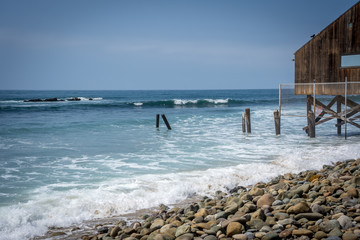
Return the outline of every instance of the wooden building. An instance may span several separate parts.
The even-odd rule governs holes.
[[[341,125],[348,123],[360,128],[360,125],[353,121],[359,119],[360,116],[355,116],[360,110],[360,105],[355,102],[348,99],[348,95],[360,95],[360,1],[353,6],[318,34],[312,36],[312,39],[295,52],[295,95],[307,95],[307,108],[308,114],[314,118],[315,107],[320,107],[322,111],[313,122],[308,118],[308,126],[304,128],[309,134],[310,126],[315,126],[333,119],[337,119],[337,124],[338,134],[341,134]],[[325,104],[316,99],[316,95],[334,95],[333,100]],[[346,105],[343,109],[341,105]],[[331,109],[334,105],[335,110]],[[326,113],[329,116],[325,117]]]
[[[315,36],[295,53],[295,84],[301,83],[295,86],[295,94],[300,95],[309,95],[313,94],[313,87],[311,84],[307,85],[300,85],[304,83],[329,83],[344,82],[346,76],[349,82],[355,82],[360,81],[360,1]],[[344,84],[318,84],[315,89],[317,95],[344,95]],[[348,84],[348,94],[360,94],[360,87],[355,84]]]

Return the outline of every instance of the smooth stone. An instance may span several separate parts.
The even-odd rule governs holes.
[[[177,237],[178,237],[186,233],[190,232],[191,227],[190,226],[189,224],[185,224],[181,225],[181,226],[177,228],[175,235]]]
[[[342,228],[342,229],[346,230],[352,227],[353,227],[352,219],[349,217],[345,215],[341,215],[343,216],[340,216],[337,220]]]
[[[176,238],[176,240],[192,240],[194,238],[194,234],[190,233],[185,233],[187,234],[184,234]]]
[[[216,219],[225,218],[227,218],[230,214],[224,211],[221,211],[217,213],[216,212],[215,217]]]
[[[319,231],[315,233],[314,238],[318,239],[322,239],[327,237],[327,234],[326,233],[322,231]]]
[[[236,234],[240,234],[244,230],[244,226],[240,223],[238,222],[230,222],[227,227],[226,230],[226,235],[230,237]]]
[[[271,206],[275,200],[275,198],[270,194],[268,193],[263,195],[258,199],[257,203],[257,207],[260,208],[265,205]]]
[[[345,232],[342,236],[342,239],[345,240],[356,240],[358,239],[356,235],[353,233],[349,232]]]
[[[263,210],[261,209],[259,209],[253,213],[251,217],[251,221],[252,220],[260,219],[264,221],[266,220],[266,215],[265,215]]]
[[[283,201],[279,200],[275,200],[272,204],[272,206],[278,206],[283,204]]]
[[[271,240],[276,239],[280,236],[276,233],[274,232],[268,232],[270,233],[266,233],[261,239],[262,240]]]
[[[359,194],[358,195],[358,190],[355,188],[349,188],[347,191],[347,195],[350,197],[354,198],[358,198]]]
[[[318,213],[299,213],[301,214],[297,214],[295,217],[295,220],[298,220],[302,218],[305,218],[309,220],[317,220],[322,218],[323,216],[322,214]]]
[[[250,222],[250,226],[253,227],[259,231],[263,226],[267,225],[265,222],[260,219],[254,219],[256,220],[251,220]]]
[[[255,211],[257,209],[256,205],[251,202],[246,203],[241,209],[240,208],[241,212],[248,213]]]
[[[301,202],[289,208],[287,211],[288,214],[294,214],[305,213],[310,211],[310,208],[306,202]]]
[[[267,234],[263,232],[256,232],[255,235],[255,237],[260,239]]]
[[[110,235],[112,237],[116,237],[118,233],[121,229],[119,226],[116,226],[111,230]]]
[[[336,236],[341,237],[343,233],[341,231],[339,228],[336,227],[332,229],[328,234],[328,236]]]
[[[279,220],[283,220],[289,218],[289,214],[285,213],[276,213],[275,212],[274,217]]]
[[[249,191],[249,194],[252,196],[259,196],[264,194],[264,190],[260,188],[254,187]]]
[[[296,229],[292,231],[292,235],[295,236],[301,236],[305,235],[308,236],[312,236],[313,234],[313,232],[307,229]]]
[[[269,226],[263,226],[260,230],[260,232],[271,232],[272,230],[273,229]]]
[[[224,208],[225,212],[229,214],[234,214],[238,209],[238,204],[234,203],[232,203],[232,204]]]
[[[247,240],[248,238],[246,234],[236,234],[232,236],[233,239],[240,240]]]
[[[294,220],[290,218],[286,218],[288,219],[281,220],[277,222],[279,224],[283,226],[289,225],[294,223]]]
[[[213,235],[209,235],[205,237],[204,240],[217,240],[219,239],[215,236]]]
[[[331,237],[327,237],[326,240],[342,240],[342,238],[335,236],[329,236]]]
[[[165,225],[165,221],[162,219],[158,218],[154,220],[150,227],[151,230],[153,231],[159,229]]]
[[[320,229],[326,233],[328,233],[335,228],[339,228],[341,227],[338,221],[336,220],[328,220],[330,221],[325,221],[320,223]]]
[[[312,205],[311,209],[313,213],[325,214],[325,209],[320,205],[316,203]]]
[[[255,238],[255,234],[252,232],[247,231],[245,234],[247,236],[248,240],[254,239]]]
[[[195,217],[204,217],[208,215],[208,213],[207,209],[203,208],[202,208],[198,210],[197,213],[194,214]]]

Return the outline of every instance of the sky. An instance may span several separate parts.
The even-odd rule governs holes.
[[[37,0],[0,0],[0,90],[155,90],[178,89],[241,89],[278,88],[280,83],[294,83],[294,53],[311,39],[310,35],[317,34],[357,2],[357,0],[190,0]]]

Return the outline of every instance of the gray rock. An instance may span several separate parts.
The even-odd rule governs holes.
[[[275,200],[272,204],[272,206],[278,206],[283,204],[283,201],[279,200]]]
[[[177,237],[178,237],[186,233],[190,232],[190,224],[185,224],[181,225],[181,226],[177,228],[175,235]]]
[[[244,234],[236,234],[232,236],[233,239],[238,240],[247,240],[248,239],[246,235]]]
[[[342,228],[345,230],[349,229],[349,228],[353,227],[352,219],[349,217],[345,215],[341,215],[343,216],[340,216],[337,220]]]
[[[290,218],[286,218],[288,219],[281,220],[280,219],[277,223],[283,226],[290,225],[288,224],[293,224],[294,222],[294,220]]]
[[[325,239],[327,240],[343,240],[339,237],[335,236],[331,236],[327,238]]]
[[[275,213],[274,216],[276,219],[281,220],[289,218],[289,214],[285,213]]]
[[[270,240],[277,239],[279,237],[277,233],[273,232],[268,232],[270,233],[267,233],[260,239],[265,240]]]
[[[248,240],[254,239],[255,238],[255,234],[253,232],[249,232],[249,231],[244,234],[246,235]]]
[[[271,232],[272,230],[273,229],[269,226],[263,226],[260,230],[260,232]]]
[[[192,240],[194,237],[195,236],[191,233],[188,233],[184,234],[176,238],[176,240]]]
[[[216,236],[212,235],[209,235],[205,237],[204,240],[217,240],[218,238]]]
[[[309,220],[317,220],[322,218],[323,216],[322,214],[318,213],[299,213],[301,214],[297,214],[295,217],[295,220],[298,220],[302,218],[305,218]]]
[[[215,214],[215,219],[226,218],[230,215],[230,213],[223,211],[221,211]]]
[[[325,214],[325,209],[320,205],[316,203],[312,205],[311,209],[313,213],[316,213]]]
[[[328,234],[328,236],[334,236],[341,237],[342,235],[343,234],[339,228],[335,227],[335,228],[331,230]]]
[[[328,233],[335,228],[339,228],[341,227],[338,221],[336,220],[328,220],[330,221],[325,221],[320,223],[320,229],[326,233]]]

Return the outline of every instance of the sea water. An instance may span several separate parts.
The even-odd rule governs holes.
[[[296,117],[281,117],[281,136],[275,136],[273,111],[279,108],[278,90],[196,90],[190,91],[0,91],[0,239],[26,239],[45,234],[50,227],[66,227],[72,224],[80,224],[84,221],[135,212],[140,209],[156,207],[160,204],[174,204],[193,196],[212,195],[219,190],[226,191],[238,185],[247,186],[289,172],[294,173],[309,169],[319,169],[325,164],[360,157],[359,129],[349,127],[347,140],[336,135],[336,119],[316,128],[317,138],[310,139],[302,129],[306,124],[306,118]],[[297,96],[288,96],[283,106],[291,115],[301,115],[306,109],[306,100]],[[251,134],[242,132],[242,116],[245,108],[251,108]],[[161,119],[159,128],[155,128],[156,114],[165,114],[173,130],[168,130]],[[24,100],[54,98],[65,101],[49,102],[24,102]],[[68,101],[76,96],[81,101]]]

